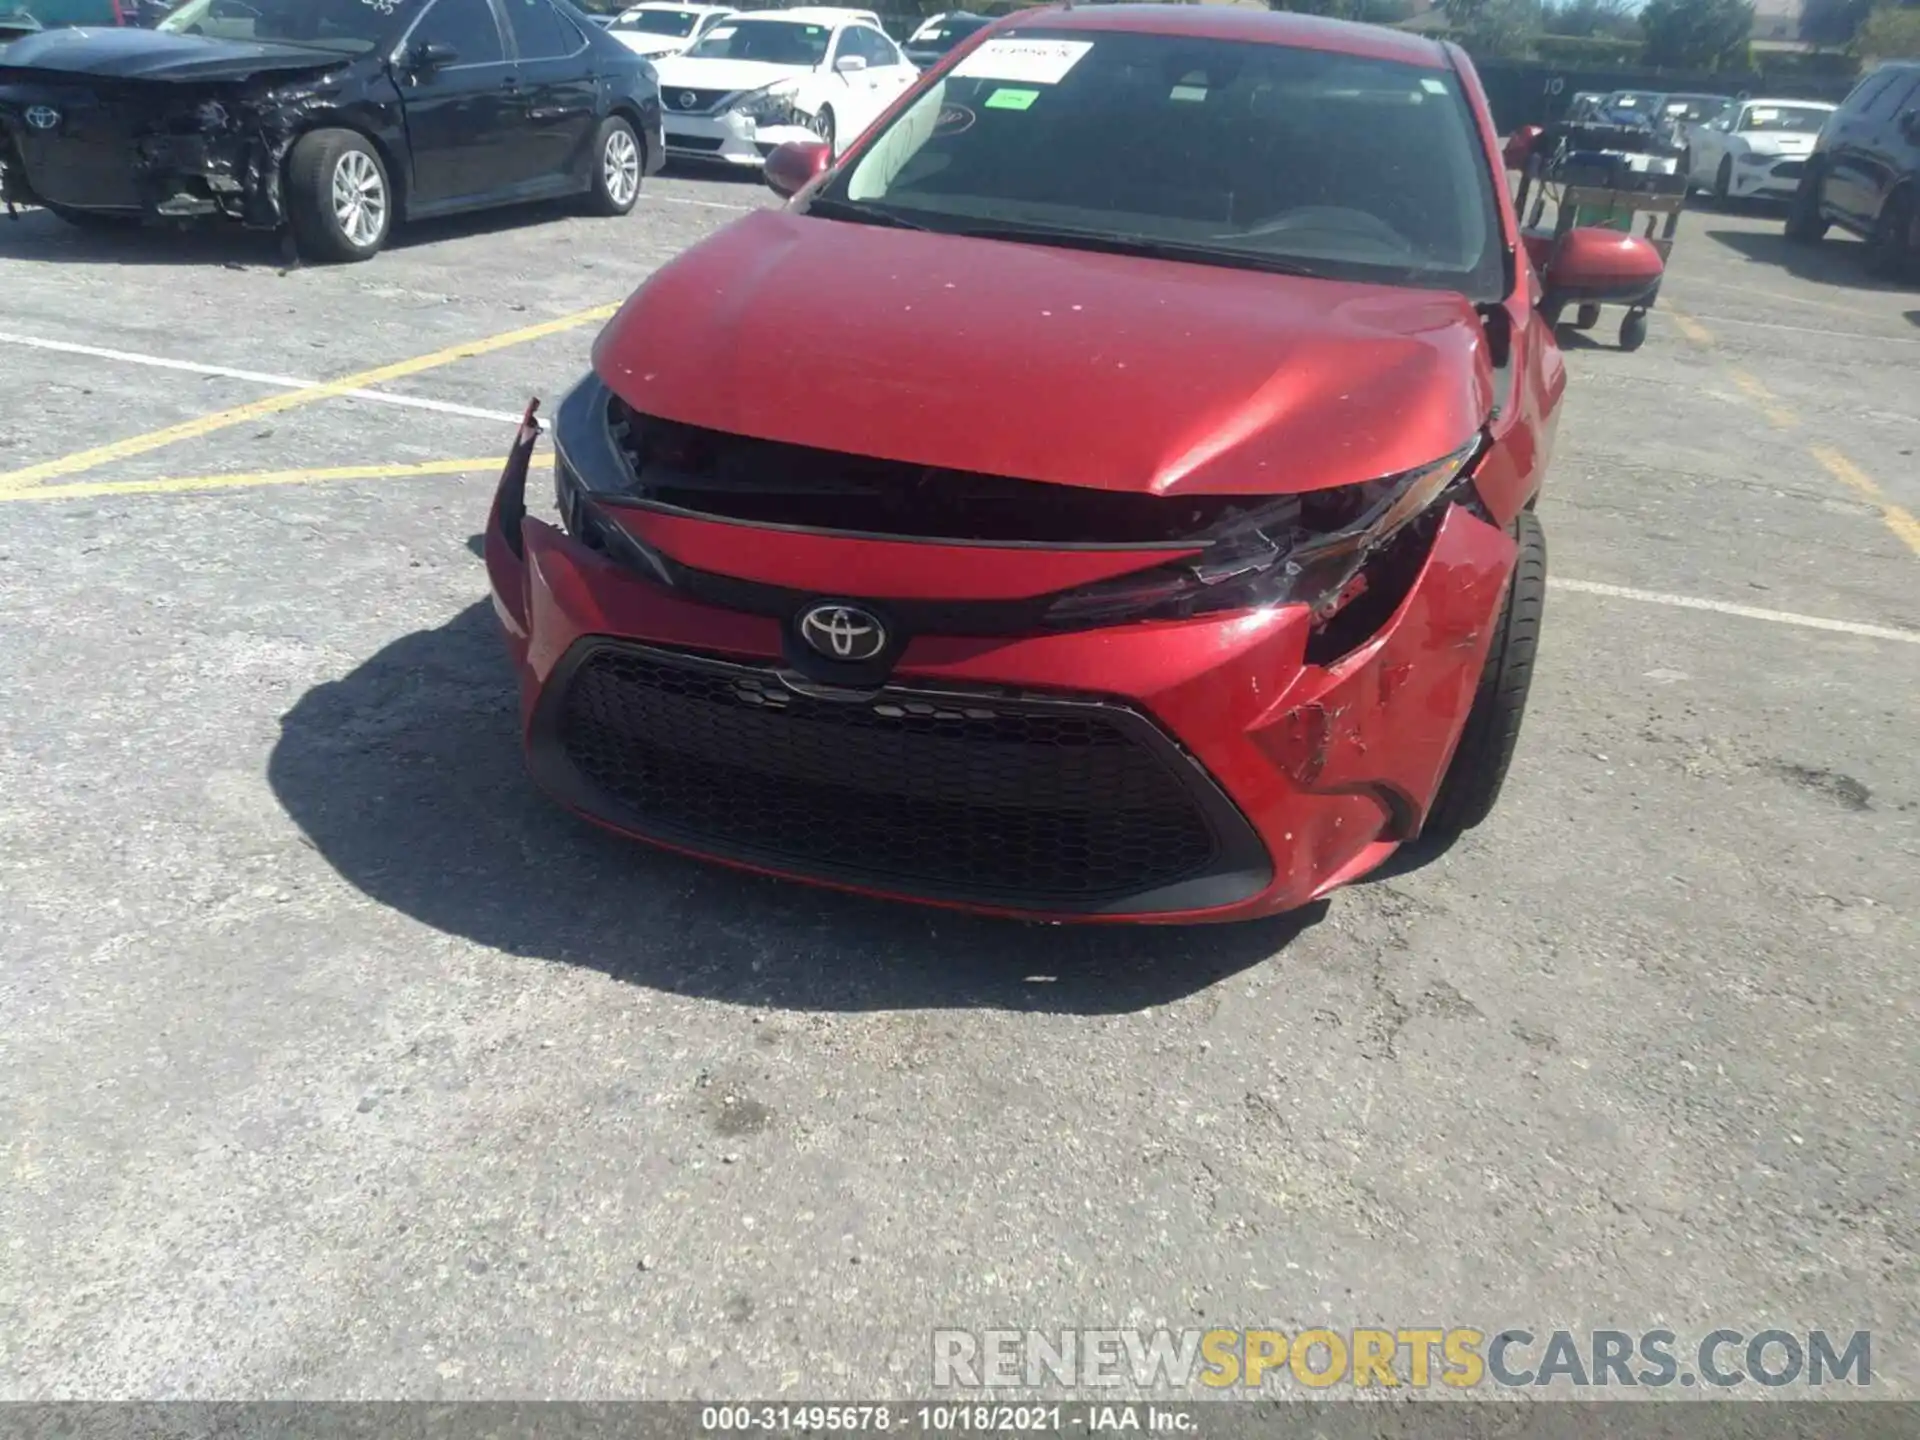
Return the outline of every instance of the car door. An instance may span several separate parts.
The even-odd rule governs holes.
[[[1912,70],[1899,77],[1874,106],[1875,122],[1863,132],[1859,146],[1858,174],[1863,191],[1861,217],[1864,222],[1876,223],[1897,186],[1904,177],[1914,174],[1916,157],[1920,157],[1920,123],[1906,124],[1909,113],[1920,113],[1920,70]]]
[[[1822,198],[1825,208],[1853,229],[1869,226],[1877,213],[1876,132],[1893,128],[1901,100],[1914,88],[1914,72],[1891,69],[1869,76],[1829,122],[1831,134],[1825,149]]]
[[[412,161],[408,213],[424,213],[472,202],[499,189],[491,160],[504,139],[515,131],[519,108],[504,33],[492,0],[432,0],[404,41],[391,70],[400,95]]]
[[[1696,128],[1688,144],[1688,178],[1691,185],[1706,188],[1711,186],[1726,149],[1730,129],[1741,110],[1737,107]]]
[[[585,180],[598,113],[598,85],[588,37],[548,0],[502,0],[515,50],[521,104],[521,131],[510,148],[513,185],[530,193],[579,188]]]
[[[884,111],[902,93],[913,85],[919,73],[891,38],[877,30],[868,30],[864,37],[870,56],[869,73],[876,77],[875,92],[879,102],[879,110]]]

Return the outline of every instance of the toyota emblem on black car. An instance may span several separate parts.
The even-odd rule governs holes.
[[[35,129],[45,131],[55,129],[60,123],[61,115],[58,110],[45,106],[35,106],[26,110],[25,117],[29,125]]]
[[[803,613],[799,622],[799,634],[815,651],[831,659],[854,662],[871,660],[882,652],[887,642],[887,632],[877,617],[860,608],[835,604],[815,605]]]

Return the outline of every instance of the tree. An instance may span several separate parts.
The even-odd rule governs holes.
[[[1476,56],[1494,57],[1524,55],[1533,36],[1540,32],[1541,13],[1540,0],[1443,0],[1443,10],[1449,25],[1463,45]]]
[[[1750,0],[1648,0],[1640,13],[1640,25],[1646,40],[1646,61],[1657,68],[1746,70],[1754,7]]]
[[[1873,11],[1854,37],[1852,48],[1857,54],[1870,59],[1920,58],[1920,5],[1910,3],[1898,6],[1884,6]]]
[[[1549,0],[1542,17],[1543,29],[1548,34],[1585,38],[1638,38],[1639,30],[1629,0]]]
[[[1799,25],[1800,39],[1817,46],[1841,47],[1850,43],[1872,11],[1874,0],[1804,0]]]

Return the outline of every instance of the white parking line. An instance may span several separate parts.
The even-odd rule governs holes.
[[[762,207],[732,204],[684,197],[653,194],[643,194],[642,200],[719,209],[744,213]]]
[[[1779,624],[1920,645],[1920,631],[1908,630],[1765,609],[1725,602],[1574,579],[1551,578],[1547,581],[1549,589],[1721,614]]]
[[[149,367],[239,380],[284,389],[305,389],[320,385],[321,381],[257,372],[8,333],[0,331],[0,343]],[[517,413],[493,411],[446,401],[367,390],[343,391],[343,397],[408,408],[422,409],[496,422],[517,423],[523,418]]]
[[[1891,343],[1896,344],[1920,345],[1920,338],[1801,326],[1777,322],[1756,321],[1723,315],[1701,314],[1694,311],[1694,318],[1706,322],[1835,338],[1856,342],[1867,341],[1877,344]]]

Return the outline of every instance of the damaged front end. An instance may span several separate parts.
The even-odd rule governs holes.
[[[330,106],[338,85],[324,70],[302,75],[276,74],[210,82],[84,80],[73,76],[0,66],[0,195],[10,206],[43,205],[53,210],[138,217],[167,222],[227,220],[262,229],[279,229],[285,217],[282,178],[285,156],[316,114]]]

